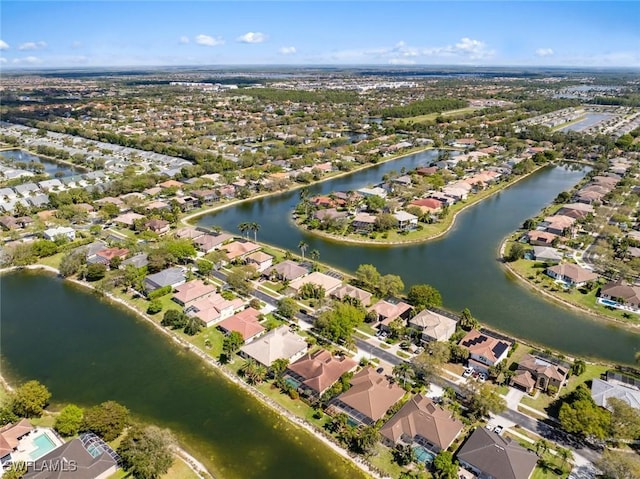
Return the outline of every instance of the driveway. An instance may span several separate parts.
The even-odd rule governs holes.
[[[517,411],[518,409],[518,405],[523,397],[526,393],[522,391],[510,387],[508,392],[505,397],[507,405],[509,409]]]

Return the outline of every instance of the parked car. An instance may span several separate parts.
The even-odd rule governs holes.
[[[504,426],[498,425],[500,426],[496,426],[493,431],[498,434],[501,434],[504,428],[502,427]]]
[[[384,372],[384,368],[380,367],[375,371],[379,374],[382,374]]]

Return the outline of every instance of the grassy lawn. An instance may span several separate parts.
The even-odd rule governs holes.
[[[375,447],[373,454],[367,459],[371,464],[383,471],[394,479],[399,477],[404,468],[393,461],[392,450],[379,443]]]
[[[371,336],[375,336],[377,332],[377,330],[371,326],[372,325],[365,323],[363,323],[357,327],[357,329]]]
[[[270,313],[266,315],[266,319],[262,322],[262,325],[269,330],[273,329],[283,324],[285,324],[285,321],[277,319],[272,313]]]
[[[34,418],[30,419],[30,423],[31,422],[33,426],[38,427],[53,427],[53,426],[55,422],[55,416],[51,414],[43,414],[43,416],[38,418]]]
[[[62,258],[64,255],[64,253],[57,253],[55,255],[39,259],[38,263],[41,264],[58,269]]]
[[[297,416],[306,420],[320,429],[323,429],[328,417],[326,414],[322,413],[320,418],[314,418],[315,410],[299,399],[295,400],[291,399],[288,395],[281,392],[279,388],[273,387],[271,382],[266,382],[257,386],[257,389],[278,404]]]
[[[466,108],[457,109],[443,112],[439,113],[433,113],[411,117],[403,118],[395,120],[396,123],[421,123],[434,121],[439,115],[446,118],[461,115],[475,111],[479,109],[475,107],[464,107]]]
[[[186,464],[182,458],[176,457],[174,462],[170,469],[165,475],[161,476],[161,479],[199,479],[199,476]]]

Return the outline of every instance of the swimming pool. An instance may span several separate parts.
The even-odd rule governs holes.
[[[57,447],[53,441],[47,434],[43,432],[38,436],[33,438],[32,442],[37,448],[29,453],[30,458],[34,461],[42,457],[53,450]]]
[[[607,299],[600,298],[599,301],[602,304],[613,307],[617,307],[618,305],[619,304],[614,301]]]
[[[433,453],[427,450],[421,446],[414,446],[415,458],[417,462],[421,462],[426,464],[430,464],[434,460],[435,456]]]

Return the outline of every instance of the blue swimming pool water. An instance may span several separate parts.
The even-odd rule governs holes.
[[[613,307],[617,306],[617,303],[614,301],[607,299],[600,299],[600,303],[610,306],[614,306]]]
[[[435,457],[435,455],[421,446],[414,446],[415,457],[417,462],[422,462],[428,464],[432,462]]]
[[[33,443],[38,447],[29,454],[30,458],[35,461],[50,452],[56,448],[55,444],[44,432],[39,436],[34,438]]]

